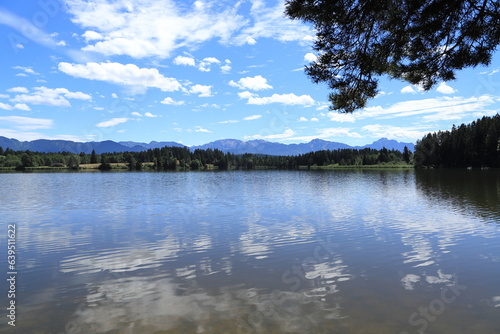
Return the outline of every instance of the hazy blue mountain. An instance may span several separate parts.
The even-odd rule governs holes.
[[[407,143],[399,142],[395,140],[390,140],[386,138],[382,138],[370,144],[363,147],[367,147],[379,150],[383,148],[384,147],[388,149],[395,149],[400,151],[403,152],[405,146],[407,146],[410,151],[413,151],[415,145],[412,143]]]
[[[287,144],[258,140],[243,141],[235,139],[225,139],[219,140],[202,145],[189,147],[191,150],[200,149],[218,149],[224,152],[228,152],[236,154],[250,153],[257,154],[280,155],[297,155],[307,153],[312,151],[344,149],[352,148],[356,149],[367,148],[380,149],[385,146],[388,149],[396,149],[402,151],[406,145],[410,151],[414,150],[414,143],[402,143],[395,140],[390,140],[386,138],[382,138],[369,145],[353,147],[343,143],[326,141],[327,140],[315,139],[308,143],[292,144]],[[112,152],[120,152],[129,151],[138,152],[150,149],[172,146],[183,147],[184,145],[174,142],[159,142],[153,141],[148,144],[144,143],[128,141],[124,142],[105,141],[99,142],[85,142],[87,143],[59,140],[36,140],[29,142],[22,142],[15,139],[10,139],[0,136],[0,147],[16,150],[26,150],[42,152],[59,152],[66,151],[76,153],[84,152],[89,155],[94,149],[97,154]]]
[[[129,141],[121,141],[117,143],[120,144],[124,146],[133,148],[134,147],[142,147],[144,151],[145,150],[150,149],[161,148],[166,146],[173,147],[182,147],[186,146],[176,142],[170,141],[166,142],[162,142],[152,141],[150,143],[146,143]]]
[[[236,154],[251,153],[258,154],[281,155],[294,155],[303,154],[314,151],[325,150],[347,149],[352,148],[358,149],[367,148],[380,149],[385,146],[388,149],[394,149],[402,151],[406,145],[410,151],[414,150],[414,143],[402,143],[395,140],[389,140],[386,138],[382,138],[369,145],[353,147],[343,143],[326,141],[319,139],[314,139],[308,143],[292,144],[285,144],[260,140],[243,141],[235,139],[225,139],[219,140],[198,146],[192,146],[191,149],[218,149],[224,152],[228,152]]]

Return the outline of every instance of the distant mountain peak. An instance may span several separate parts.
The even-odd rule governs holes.
[[[289,144],[268,141],[261,139],[257,139],[246,141],[228,138],[230,139],[221,139],[201,145],[188,147],[192,150],[212,148],[235,154],[252,153],[256,154],[279,155],[298,155],[308,153],[314,151],[344,149],[348,148],[357,149],[369,148],[376,149],[382,149],[382,147],[403,151],[405,145],[413,152],[414,148],[414,143],[402,143],[392,139],[381,138],[368,145],[362,146],[351,146],[343,143],[333,142],[318,138],[314,139],[307,143]],[[0,147],[16,150],[26,150],[42,152],[59,152],[66,151],[74,153],[78,153],[82,152],[90,154],[94,149],[97,154],[130,151],[136,152],[168,146],[187,147],[177,142],[165,142],[151,141],[150,144],[130,141],[113,142],[115,141],[107,140],[100,142],[89,142],[85,143],[62,140],[36,140],[29,142],[22,142],[15,139],[10,139],[0,136]]]

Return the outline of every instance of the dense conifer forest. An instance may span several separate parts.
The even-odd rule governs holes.
[[[440,131],[436,133],[430,133],[417,142],[415,149],[415,165],[418,167],[500,167],[500,115],[498,114],[492,117],[483,117],[467,125],[463,124],[458,127],[454,126],[450,131]]]
[[[109,170],[119,168],[133,170],[189,170],[216,169],[220,170],[239,169],[249,170],[262,168],[277,169],[322,168],[332,166],[401,166],[410,165],[427,168],[452,167],[500,167],[500,114],[490,117],[486,116],[467,125],[453,126],[450,131],[440,131],[428,134],[418,141],[413,154],[406,146],[403,152],[383,148],[379,150],[367,148],[357,149],[324,150],[293,156],[276,156],[257,154],[239,154],[225,153],[217,149],[197,149],[193,151],[186,147],[166,147],[146,150],[141,152],[128,152],[97,154],[95,152],[75,154],[69,152],[49,153],[26,151],[16,151],[0,148],[0,169],[14,169],[19,170],[53,168],[78,170],[83,166]]]
[[[391,166],[398,165],[407,165],[412,163],[413,155],[406,147],[404,151],[382,149],[378,150],[367,148],[359,150],[355,149],[323,150],[295,156],[276,156],[252,154],[237,155],[223,152],[217,149],[196,150],[191,151],[186,147],[168,147],[152,149],[140,152],[107,153],[98,155],[93,152],[89,154],[73,154],[68,152],[54,153],[43,153],[27,151],[14,151],[10,149],[4,149],[0,147],[0,168],[22,170],[48,167],[76,169],[89,164],[97,165],[100,170],[108,170],[116,168],[125,168],[131,170],[188,170],[211,169],[225,170],[234,169],[255,169],[259,168],[280,169],[291,169],[332,166],[346,166],[351,165],[358,166],[381,165]]]

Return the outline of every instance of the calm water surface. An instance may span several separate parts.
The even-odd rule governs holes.
[[[17,225],[17,327],[6,325],[5,310],[0,326],[1,333],[71,334],[76,333],[123,333],[127,334],[196,333],[236,334],[243,333],[500,333],[500,171],[435,171],[336,170],[320,171],[191,172],[185,173],[60,173],[0,174],[1,248],[7,257],[7,223]],[[8,287],[2,279],[0,295],[4,311]],[[2,272],[7,273],[6,261],[2,260]]]

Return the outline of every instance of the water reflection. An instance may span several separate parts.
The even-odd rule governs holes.
[[[444,288],[462,285],[468,288],[428,326],[428,333],[471,333],[479,322],[482,334],[496,333],[499,326],[500,291],[497,282],[500,253],[498,173],[487,171],[487,176],[463,173],[457,184],[437,171],[343,170],[337,171],[190,173],[27,174],[0,174],[0,184],[5,195],[1,200],[5,221],[17,223],[21,235],[19,271],[24,274],[18,303],[24,317],[17,328],[24,333],[283,333],[416,333],[420,329],[408,320],[412,314],[440,297]]]
[[[445,202],[451,205],[456,209],[468,213],[477,214],[491,222],[498,223],[498,212],[500,212],[500,170],[494,169],[483,170],[475,169],[471,170],[457,169],[449,169],[445,170],[416,170],[417,187],[421,191],[428,197],[439,203]]]

